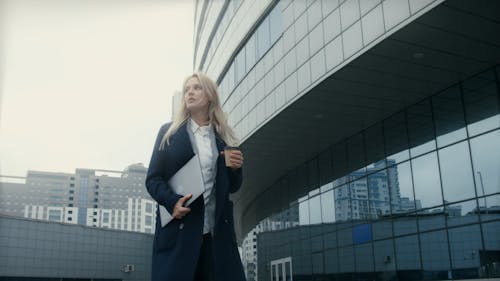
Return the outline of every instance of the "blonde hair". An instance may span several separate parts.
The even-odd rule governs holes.
[[[164,150],[169,144],[169,140],[172,135],[176,133],[179,128],[189,119],[190,115],[189,111],[187,109],[184,97],[186,85],[189,79],[194,77],[198,79],[205,94],[209,102],[208,114],[209,116],[209,122],[213,125],[217,132],[227,145],[234,146],[238,146],[239,142],[232,128],[228,124],[226,115],[222,109],[219,98],[217,85],[207,76],[205,74],[197,72],[187,77],[184,81],[182,89],[182,95],[180,99],[180,104],[178,112],[169,128],[164,135],[160,144],[160,150]]]

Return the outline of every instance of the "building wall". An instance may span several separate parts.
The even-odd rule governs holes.
[[[306,93],[314,86],[332,73],[338,70],[385,38],[443,1],[421,0],[401,1],[395,0],[377,1],[337,0],[307,1],[271,1],[249,0],[242,2],[241,7],[235,14],[222,40],[228,40],[226,48],[221,47],[222,53],[215,52],[211,60],[217,62],[212,65],[195,65],[195,69],[200,69],[218,81],[224,108],[229,114],[229,121],[243,141],[288,105]]]
[[[282,231],[269,231],[258,234],[257,247],[259,280],[271,280],[272,262],[292,257],[293,280],[309,280],[313,278],[323,278],[391,280],[427,280],[470,279],[500,276],[500,245],[497,234],[500,230],[500,70],[497,66],[466,79],[411,106],[328,148],[282,177],[276,184],[281,189],[269,188],[261,198],[276,198],[278,189],[283,194],[291,194],[290,190],[302,190],[308,186],[310,191],[300,199],[286,198],[293,209],[298,207],[299,227],[287,227]],[[272,209],[273,199],[260,201],[259,210]],[[263,221],[280,218],[280,214],[270,214]]]
[[[52,278],[79,278],[83,280],[150,280],[151,255],[153,236],[148,234],[92,228],[83,226],[0,216],[0,274],[0,278],[13,277],[25,277]],[[134,271],[126,273],[122,270],[124,265],[134,265]]]

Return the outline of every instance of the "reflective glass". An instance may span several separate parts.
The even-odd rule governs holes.
[[[500,192],[500,129],[487,134],[476,137],[470,140],[471,150],[474,170],[474,174],[477,191],[478,196]]]
[[[432,97],[432,102],[437,138],[437,143],[439,147],[441,147],[466,138],[465,120],[462,102],[460,92],[460,87],[457,85],[449,88],[437,95]]]
[[[326,250],[324,255],[325,269],[325,273],[330,273],[330,274],[339,272],[338,271],[338,250],[336,249],[328,249],[330,250]]]
[[[321,208],[322,222],[325,223],[330,223],[335,221],[335,208],[333,190],[330,190],[326,192],[321,194]]]
[[[391,207],[393,214],[404,213],[414,211],[416,208],[415,204],[417,203],[417,208],[420,208],[421,206],[420,202],[415,202],[411,174],[410,162],[406,162],[398,165],[387,168],[387,175],[389,187],[390,189]]]
[[[390,117],[383,122],[384,126],[385,144],[387,158],[395,161],[398,163],[408,159],[409,158],[408,145],[408,140],[406,126],[406,120],[404,112],[400,112]]]
[[[319,182],[318,160],[318,158],[316,157],[309,161],[307,165],[308,167],[308,180],[309,188],[312,189],[317,189],[320,187]]]
[[[430,151],[436,148],[434,133],[434,128],[431,109],[430,100],[425,100],[416,104],[407,109],[407,117],[411,157],[414,157]]]
[[[463,89],[463,95],[465,107],[466,118],[468,126],[469,136],[473,136],[486,131],[500,127],[500,105],[497,85],[495,75],[492,69],[475,76],[464,81],[462,85]]]
[[[385,156],[384,149],[384,140],[382,128],[382,125],[379,123],[375,125],[370,127],[364,131],[365,146],[366,158],[368,166],[367,172],[369,173],[372,171],[383,169],[385,167],[385,163],[384,156]]]
[[[338,249],[339,259],[339,271],[342,272],[354,272],[354,266],[355,264],[353,246],[348,246],[350,247],[346,247],[340,248]]]
[[[446,280],[449,276],[450,265],[448,244],[446,232],[447,231],[443,230],[434,232],[424,233],[420,235],[422,262],[422,269],[426,271],[426,280]]]
[[[469,149],[467,141],[465,141],[439,150],[440,168],[445,202],[454,202],[475,197],[475,191]]]
[[[374,221],[372,224],[373,239],[376,240],[392,237],[393,236],[392,229],[392,221],[390,220],[382,220],[378,221]]]
[[[374,173],[368,175],[367,180],[367,185],[370,208],[371,213],[373,218],[381,218],[379,217],[390,215],[391,211],[390,200],[390,195],[388,181],[388,176],[386,170],[383,170],[378,172]]]
[[[334,189],[334,197],[335,201],[334,204],[336,208],[335,211],[335,220],[338,221],[344,221],[349,220],[352,216],[351,210],[350,189],[348,185],[344,185]]]
[[[333,172],[331,155],[331,151],[332,150],[328,149],[319,154],[318,160],[319,170],[319,175],[320,185],[322,186],[331,182],[333,178],[332,172]]]
[[[307,225],[310,223],[309,208],[309,201],[307,200],[307,196],[304,197],[299,199],[299,225]]]
[[[413,177],[415,188],[415,195],[416,201],[420,203],[423,208],[438,206],[443,204],[440,182],[438,165],[437,160],[437,156],[435,152],[418,157],[418,158],[412,159],[412,165]]]
[[[346,142],[341,142],[336,144],[335,144],[332,149],[333,165],[333,176],[336,180],[344,176],[348,173],[348,167]],[[334,186],[338,186],[339,184],[338,182],[334,182]]]
[[[348,169],[350,171],[356,171],[356,173],[352,173],[352,175],[357,177],[362,176],[366,173],[364,169],[365,165],[365,158],[363,134],[358,134],[348,139],[347,143],[348,151],[348,164],[349,162]]]
[[[260,24],[260,25],[257,30],[257,58],[260,59],[269,48],[270,46],[270,27],[269,25],[270,21],[268,17]]]
[[[372,244],[370,243],[364,243],[366,244],[357,245],[355,246],[356,268],[356,272],[371,272],[374,270],[373,249]]]
[[[245,49],[247,50],[245,52],[246,56],[246,68],[248,72],[255,64],[256,60],[256,38],[256,34],[252,35],[248,41],[247,41]]]
[[[418,213],[418,221],[419,231],[425,231],[444,228],[446,224],[445,219],[445,213],[444,213],[442,208],[436,208],[432,209],[429,209]]]
[[[322,218],[321,209],[322,211],[320,196],[318,195],[314,197],[309,199],[309,220],[310,224],[318,224],[322,222]]]
[[[445,206],[445,210],[447,217],[447,224],[449,227],[453,226],[466,224],[478,222],[477,202],[475,198],[472,200],[466,201]]]
[[[500,235],[497,234],[500,233],[500,221],[499,221],[482,224],[483,237],[484,241],[484,253],[481,259],[481,270],[480,272],[482,276],[495,277],[500,275],[500,269],[498,265],[500,264],[500,255],[497,254],[500,250]]]
[[[395,263],[396,265],[393,240],[391,238],[390,240],[376,241],[374,243],[374,255],[375,271],[384,273],[382,274],[388,278],[381,280],[397,280],[393,273],[387,273],[395,270]]]
[[[450,245],[451,263],[453,271],[453,277],[456,279],[462,279],[479,278],[477,267],[480,263],[480,256],[478,250],[482,248],[481,237],[481,232],[478,224],[470,226],[449,229],[448,233]]]
[[[480,208],[480,212],[481,220],[483,221],[496,220],[500,218],[499,210],[500,208],[500,195],[491,195],[493,196],[488,196],[483,198],[479,198],[478,201]]]
[[[282,22],[280,5],[276,5],[270,13],[269,15],[270,21],[270,36],[271,44],[273,44],[279,37],[282,33],[283,31],[282,26]]]
[[[411,235],[413,236],[408,236],[395,239],[396,261],[398,270],[413,270],[421,268],[420,261],[420,249],[417,237],[416,235]]]

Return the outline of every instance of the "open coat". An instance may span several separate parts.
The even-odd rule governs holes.
[[[203,236],[204,210],[203,196],[199,196],[190,206],[191,211],[181,219],[174,219],[162,228],[160,222],[159,210],[157,208],[156,227],[153,245],[152,266],[152,281],[193,281]],[[215,280],[220,281],[224,280],[233,281],[245,280],[243,269],[238,250],[234,231],[233,210],[233,204],[229,199],[229,194],[235,192],[240,188],[242,181],[242,169],[235,170],[226,167],[224,157],[219,154],[217,161],[217,172],[215,180],[216,205],[214,229],[212,243],[214,266]],[[158,150],[161,140],[171,123],[164,124],[160,129],[156,139],[146,179],[146,186],[149,193],[157,203],[164,206],[172,215],[173,207],[182,196],[173,192],[168,183],[169,179],[195,155],[187,131],[187,121],[171,136],[169,145],[163,150]],[[223,150],[226,144],[219,135],[215,132],[217,148],[219,152]]]

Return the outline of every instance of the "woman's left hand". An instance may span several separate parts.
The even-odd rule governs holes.
[[[243,153],[239,150],[232,150],[228,152],[230,153],[230,167],[233,169],[238,169],[242,167],[244,158],[243,157]],[[226,153],[224,151],[220,153],[222,154]]]

